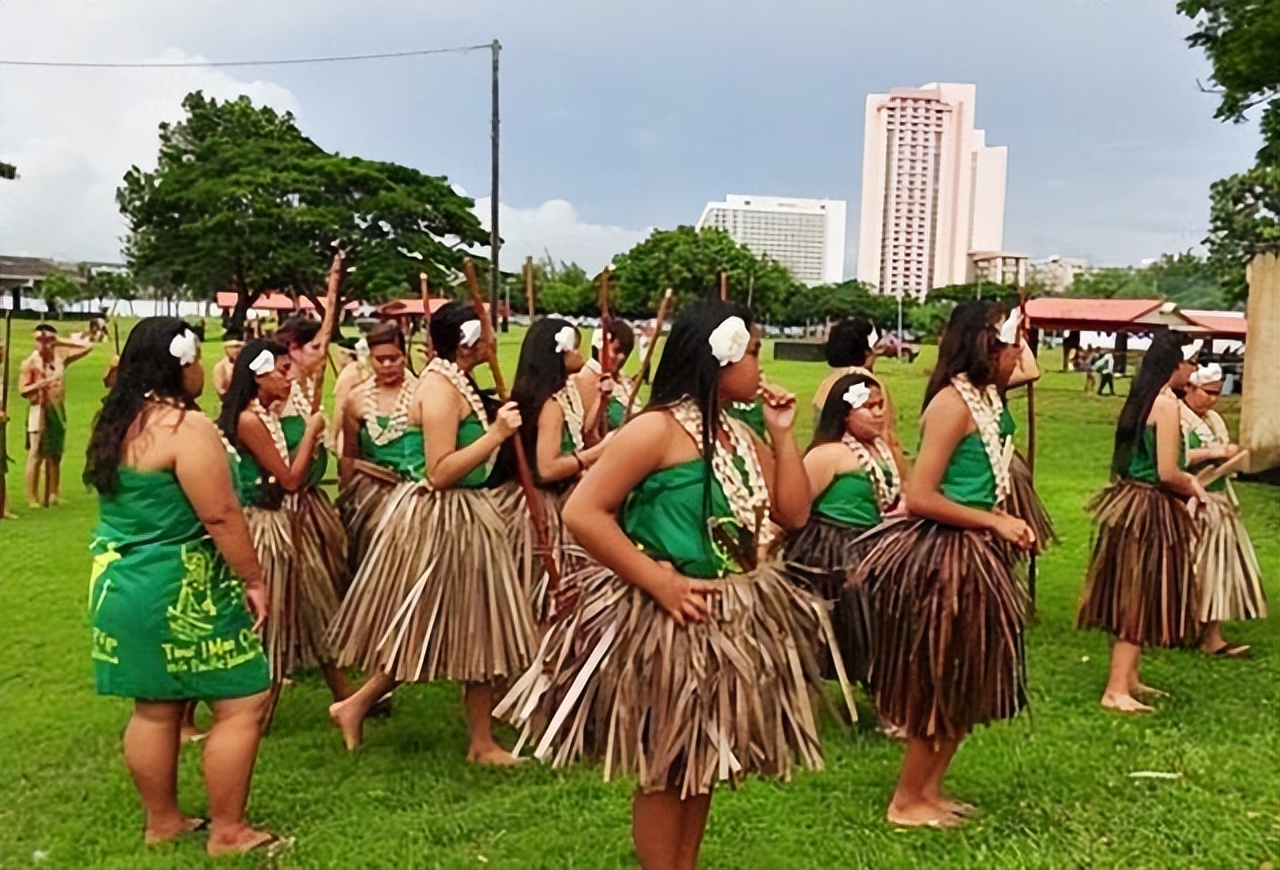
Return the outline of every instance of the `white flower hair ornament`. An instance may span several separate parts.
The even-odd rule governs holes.
[[[740,316],[730,316],[713,330],[708,339],[711,351],[722,368],[742,360],[750,343],[751,333]]]
[[[275,371],[275,355],[268,349],[263,349],[256,358],[249,363],[249,369],[256,376],[262,376]]]
[[[188,366],[195,362],[199,344],[198,339],[194,332],[189,329],[184,329],[172,338],[169,347],[169,353],[183,366]]]
[[[1216,363],[1211,363],[1208,365],[1199,367],[1195,373],[1191,376],[1190,381],[1193,385],[1200,386],[1221,382],[1224,376],[1223,371],[1220,365]]]
[[[842,400],[850,405],[853,410],[861,408],[869,399],[871,395],[871,390],[866,384],[862,383],[851,384],[842,397]]]
[[[874,349],[881,339],[876,328],[873,325],[867,339],[869,348]]]
[[[1014,345],[1018,343],[1018,334],[1021,321],[1021,310],[1015,306],[1010,312],[1007,318],[1000,327],[998,334],[998,340],[1004,344],[1009,345]]]
[[[360,338],[355,344],[354,349],[358,359],[364,359],[368,357],[370,353],[370,348],[366,338]]]
[[[559,354],[567,353],[575,349],[577,343],[576,336],[576,332],[572,326],[565,325],[555,335],[555,352]]]
[[[468,347],[474,346],[480,339],[482,335],[482,326],[479,319],[466,320],[460,327],[461,336],[459,342],[461,346]]]
[[[603,349],[604,341],[604,335],[603,330],[598,327],[592,331],[591,345],[593,349],[599,350]]]
[[[1182,355],[1184,361],[1189,362],[1199,353],[1203,345],[1203,340],[1198,339],[1182,347]]]

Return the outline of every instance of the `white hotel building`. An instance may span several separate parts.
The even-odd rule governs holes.
[[[976,87],[970,84],[933,83],[917,88],[895,88],[886,94],[871,94],[866,101],[860,233],[857,278],[885,293],[923,298],[929,290],[972,280],[974,273],[971,253],[987,258],[1002,250],[1007,157],[1007,148],[986,146],[984,130],[974,128]]]
[[[842,281],[846,222],[846,202],[838,200],[789,198],[730,194],[723,202],[711,202],[706,205],[696,225],[699,230],[708,227],[723,229],[735,241],[744,245],[758,256],[766,256],[786,266],[797,280],[809,286]]]

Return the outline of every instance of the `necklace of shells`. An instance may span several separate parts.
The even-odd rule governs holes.
[[[249,403],[248,408],[263,424],[267,429],[272,438],[274,445],[287,466],[290,460],[288,447],[280,421],[280,417],[263,406],[256,397]]]
[[[581,451],[584,447],[583,423],[585,414],[581,394],[571,379],[565,386],[554,394],[552,398],[560,408],[563,414],[565,423],[573,442],[575,451]]]
[[[379,422],[379,388],[376,381],[370,381],[364,389],[362,408],[362,416],[368,435],[375,445],[383,446],[403,435],[408,426],[409,410],[417,383],[416,379],[406,372],[385,426]]]
[[[316,378],[312,377],[303,377],[291,382],[290,392],[280,410],[280,416],[284,417],[293,416],[301,416],[306,417],[313,413],[310,399],[315,393]],[[323,411],[323,406],[315,410]]]
[[[951,383],[965,402],[975,422],[996,482],[996,503],[1004,502],[1010,490],[1009,461],[1011,454],[1007,451],[999,430],[999,421],[1004,405],[994,384],[989,385],[981,392],[972,384],[966,375],[961,374],[952,378]]]
[[[760,535],[768,515],[770,503],[768,490],[748,426],[720,411],[720,429],[728,435],[730,446],[726,447],[717,437],[714,447],[711,462],[713,475],[720,485],[741,528],[749,531],[754,535]],[[668,408],[674,418],[700,447],[702,443],[703,420],[701,412],[693,400],[686,398]],[[744,469],[740,471],[734,461],[736,455],[743,459]]]
[[[483,404],[471,381],[459,366],[453,362],[438,356],[432,359],[423,373],[434,371],[447,379],[468,403],[481,424],[483,429],[487,433],[489,429],[489,421]]]
[[[873,485],[881,512],[887,511],[895,505],[901,493],[901,479],[892,452],[882,439],[876,438],[873,445],[879,461],[873,458],[866,444],[847,432],[842,438],[842,442],[854,455],[860,466],[867,474]],[[892,470],[886,477],[885,467]]]

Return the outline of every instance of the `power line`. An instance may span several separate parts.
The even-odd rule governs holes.
[[[306,58],[236,61],[152,62],[89,62],[14,60],[0,59],[0,65],[9,66],[77,68],[131,68],[135,69],[158,68],[227,67],[270,66],[347,62],[408,57],[450,53],[467,53],[479,50],[489,50],[492,45],[487,43],[479,45],[386,53]]]

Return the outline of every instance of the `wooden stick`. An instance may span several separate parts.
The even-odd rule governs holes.
[[[611,317],[609,307],[609,278],[612,266],[607,264],[600,276],[600,283],[599,297],[601,345],[599,356],[602,378],[612,378],[611,329]],[[607,434],[609,425],[608,416],[608,401],[601,397],[595,422],[597,437],[602,438]]]
[[[1231,458],[1218,465],[1205,468],[1196,475],[1197,480],[1206,487],[1220,479],[1241,470],[1247,466],[1250,454],[1248,450],[1242,450]]]
[[[531,325],[536,315],[536,294],[533,256],[527,256],[525,262],[525,287],[528,310]]]
[[[120,339],[119,335],[118,322],[113,320],[112,324],[114,347],[114,351],[117,356],[120,354],[121,350]]]
[[[657,311],[654,333],[647,347],[638,373],[629,395],[624,416],[624,423],[634,415],[634,407],[644,375],[650,364],[655,350],[663,330],[668,307],[673,294],[672,288],[668,288],[665,292]]]
[[[345,273],[345,254],[340,250],[335,254],[328,274],[324,316],[318,337],[321,342],[322,352],[331,367],[336,369],[336,365],[329,355],[329,344],[337,316],[337,310],[340,299],[340,289]],[[323,394],[324,368],[322,367],[316,378],[312,396],[310,397],[313,414],[321,407]]]
[[[434,353],[430,330],[432,319],[431,315],[430,296],[428,277],[427,273],[420,271],[419,276],[421,297],[424,314],[425,342],[428,352],[428,358]]]
[[[2,382],[0,382],[0,520],[8,512],[7,491],[7,474],[9,459],[7,451],[8,408],[11,344],[12,310],[8,310],[5,315],[4,343],[2,367]]]
[[[719,292],[721,301],[727,301],[728,291],[728,278],[726,270],[720,270],[718,274]]]
[[[532,524],[538,550],[548,577],[547,597],[551,601],[561,582],[559,569],[550,545],[549,534],[542,508],[542,503],[534,483],[530,465],[520,432],[513,435],[518,480]],[[468,256],[464,261],[464,273],[473,308],[480,320],[482,329],[482,340],[486,342],[488,353],[488,362],[500,401],[507,402],[508,396],[498,357],[496,340],[491,321],[486,315],[485,304],[473,261]]]

